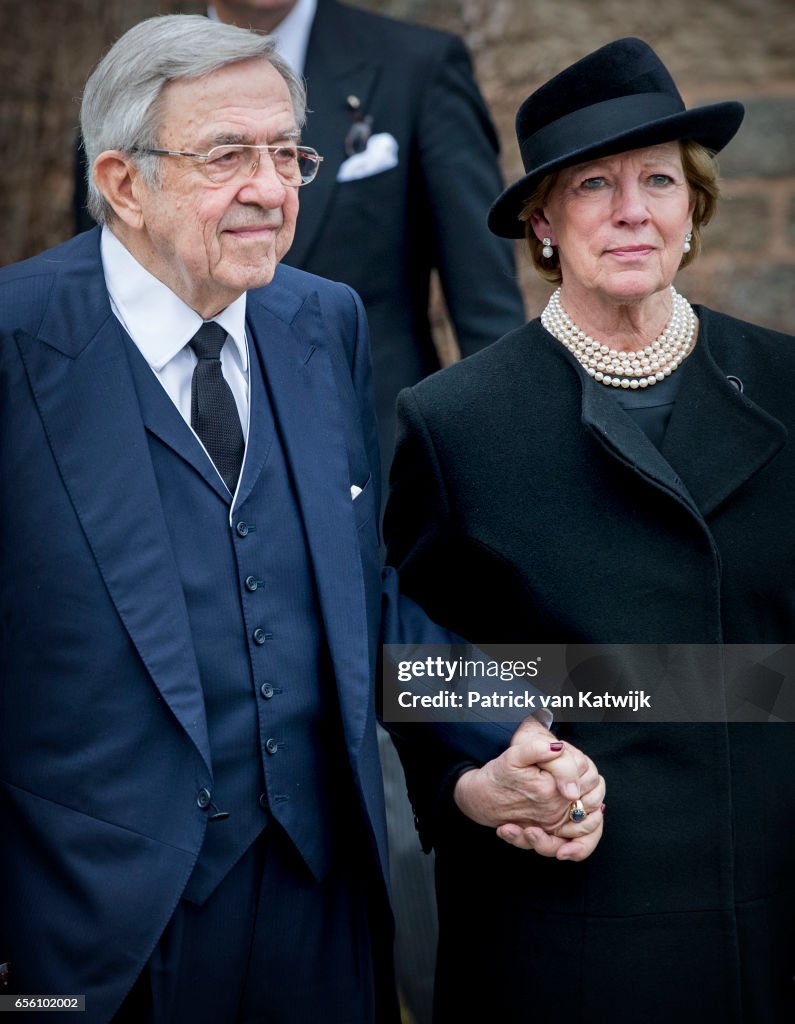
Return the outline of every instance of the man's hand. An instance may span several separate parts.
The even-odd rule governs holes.
[[[557,741],[554,735],[530,716],[517,729],[508,748],[499,756],[478,769],[473,769],[460,777],[453,792],[458,808],[474,821],[496,829],[499,837],[518,848],[531,849],[544,856],[575,860],[585,859],[596,848],[602,833],[605,784],[592,761],[575,747]],[[569,816],[572,801],[581,799],[588,814],[581,823],[570,822]]]

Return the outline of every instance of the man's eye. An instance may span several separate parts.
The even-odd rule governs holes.
[[[225,150],[212,154],[207,163],[219,167],[235,163],[240,160],[241,154],[240,150],[233,149],[231,150]]]
[[[273,160],[281,164],[287,164],[295,162],[297,158],[297,150],[293,147],[279,147],[272,151],[273,153]]]

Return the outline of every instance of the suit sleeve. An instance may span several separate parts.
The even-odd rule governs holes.
[[[373,387],[372,363],[368,322],[366,314],[361,298],[352,288],[346,286],[355,308],[355,342],[351,360],[351,372],[354,389],[358,400],[359,416],[370,470],[373,475],[377,500],[376,508],[380,508],[382,482],[381,477],[381,464]]]
[[[458,631],[449,628],[449,597],[459,591],[470,563],[459,546],[435,452],[413,391],[405,390],[398,399],[399,438],[391,475],[390,497],[385,522],[388,564],[383,587],[383,643],[449,645],[458,650],[471,649]],[[416,823],[424,849],[430,849],[449,815],[458,813],[451,794],[461,773],[498,755],[509,743],[514,728],[504,723],[471,720],[444,723],[383,723],[392,735],[403,764]],[[471,654],[483,657],[476,649]]]
[[[432,77],[423,93],[418,119],[418,146],[428,212],[436,250],[435,256],[445,301],[463,356],[473,353],[525,322],[524,304],[517,279],[513,241],[494,236],[487,227],[487,211],[502,190],[503,182],[498,162],[499,145],[495,129],[475,79],[469,54],[460,38],[445,35],[443,52],[439,54]]]

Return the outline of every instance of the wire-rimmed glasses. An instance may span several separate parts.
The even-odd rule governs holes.
[[[285,185],[297,187],[310,183],[315,177],[323,158],[311,147],[290,144],[270,145],[227,144],[214,147],[206,154],[155,148],[137,148],[136,152],[162,156],[186,157],[201,161],[208,179],[216,184],[226,184],[244,180],[254,175],[260,164],[262,153],[266,152],[271,158],[276,174]]]

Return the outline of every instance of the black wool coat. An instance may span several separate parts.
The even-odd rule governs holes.
[[[595,383],[536,319],[494,345],[403,392],[399,401],[399,437],[385,526],[389,562],[400,569],[402,586],[439,622],[483,646],[500,643],[779,644],[795,641],[795,339],[697,307],[701,327],[696,348],[679,370],[682,385],[659,452],[618,404],[612,391]],[[634,724],[604,723],[562,724],[558,732],[591,756],[608,782],[605,835],[594,855],[582,864],[562,863],[515,850],[450,807],[438,815],[439,752],[418,738],[400,743],[412,795],[425,835],[436,847],[440,921],[437,1021],[524,1021],[547,1011],[575,1021],[790,1021],[795,1005],[795,727],[788,724]]]

